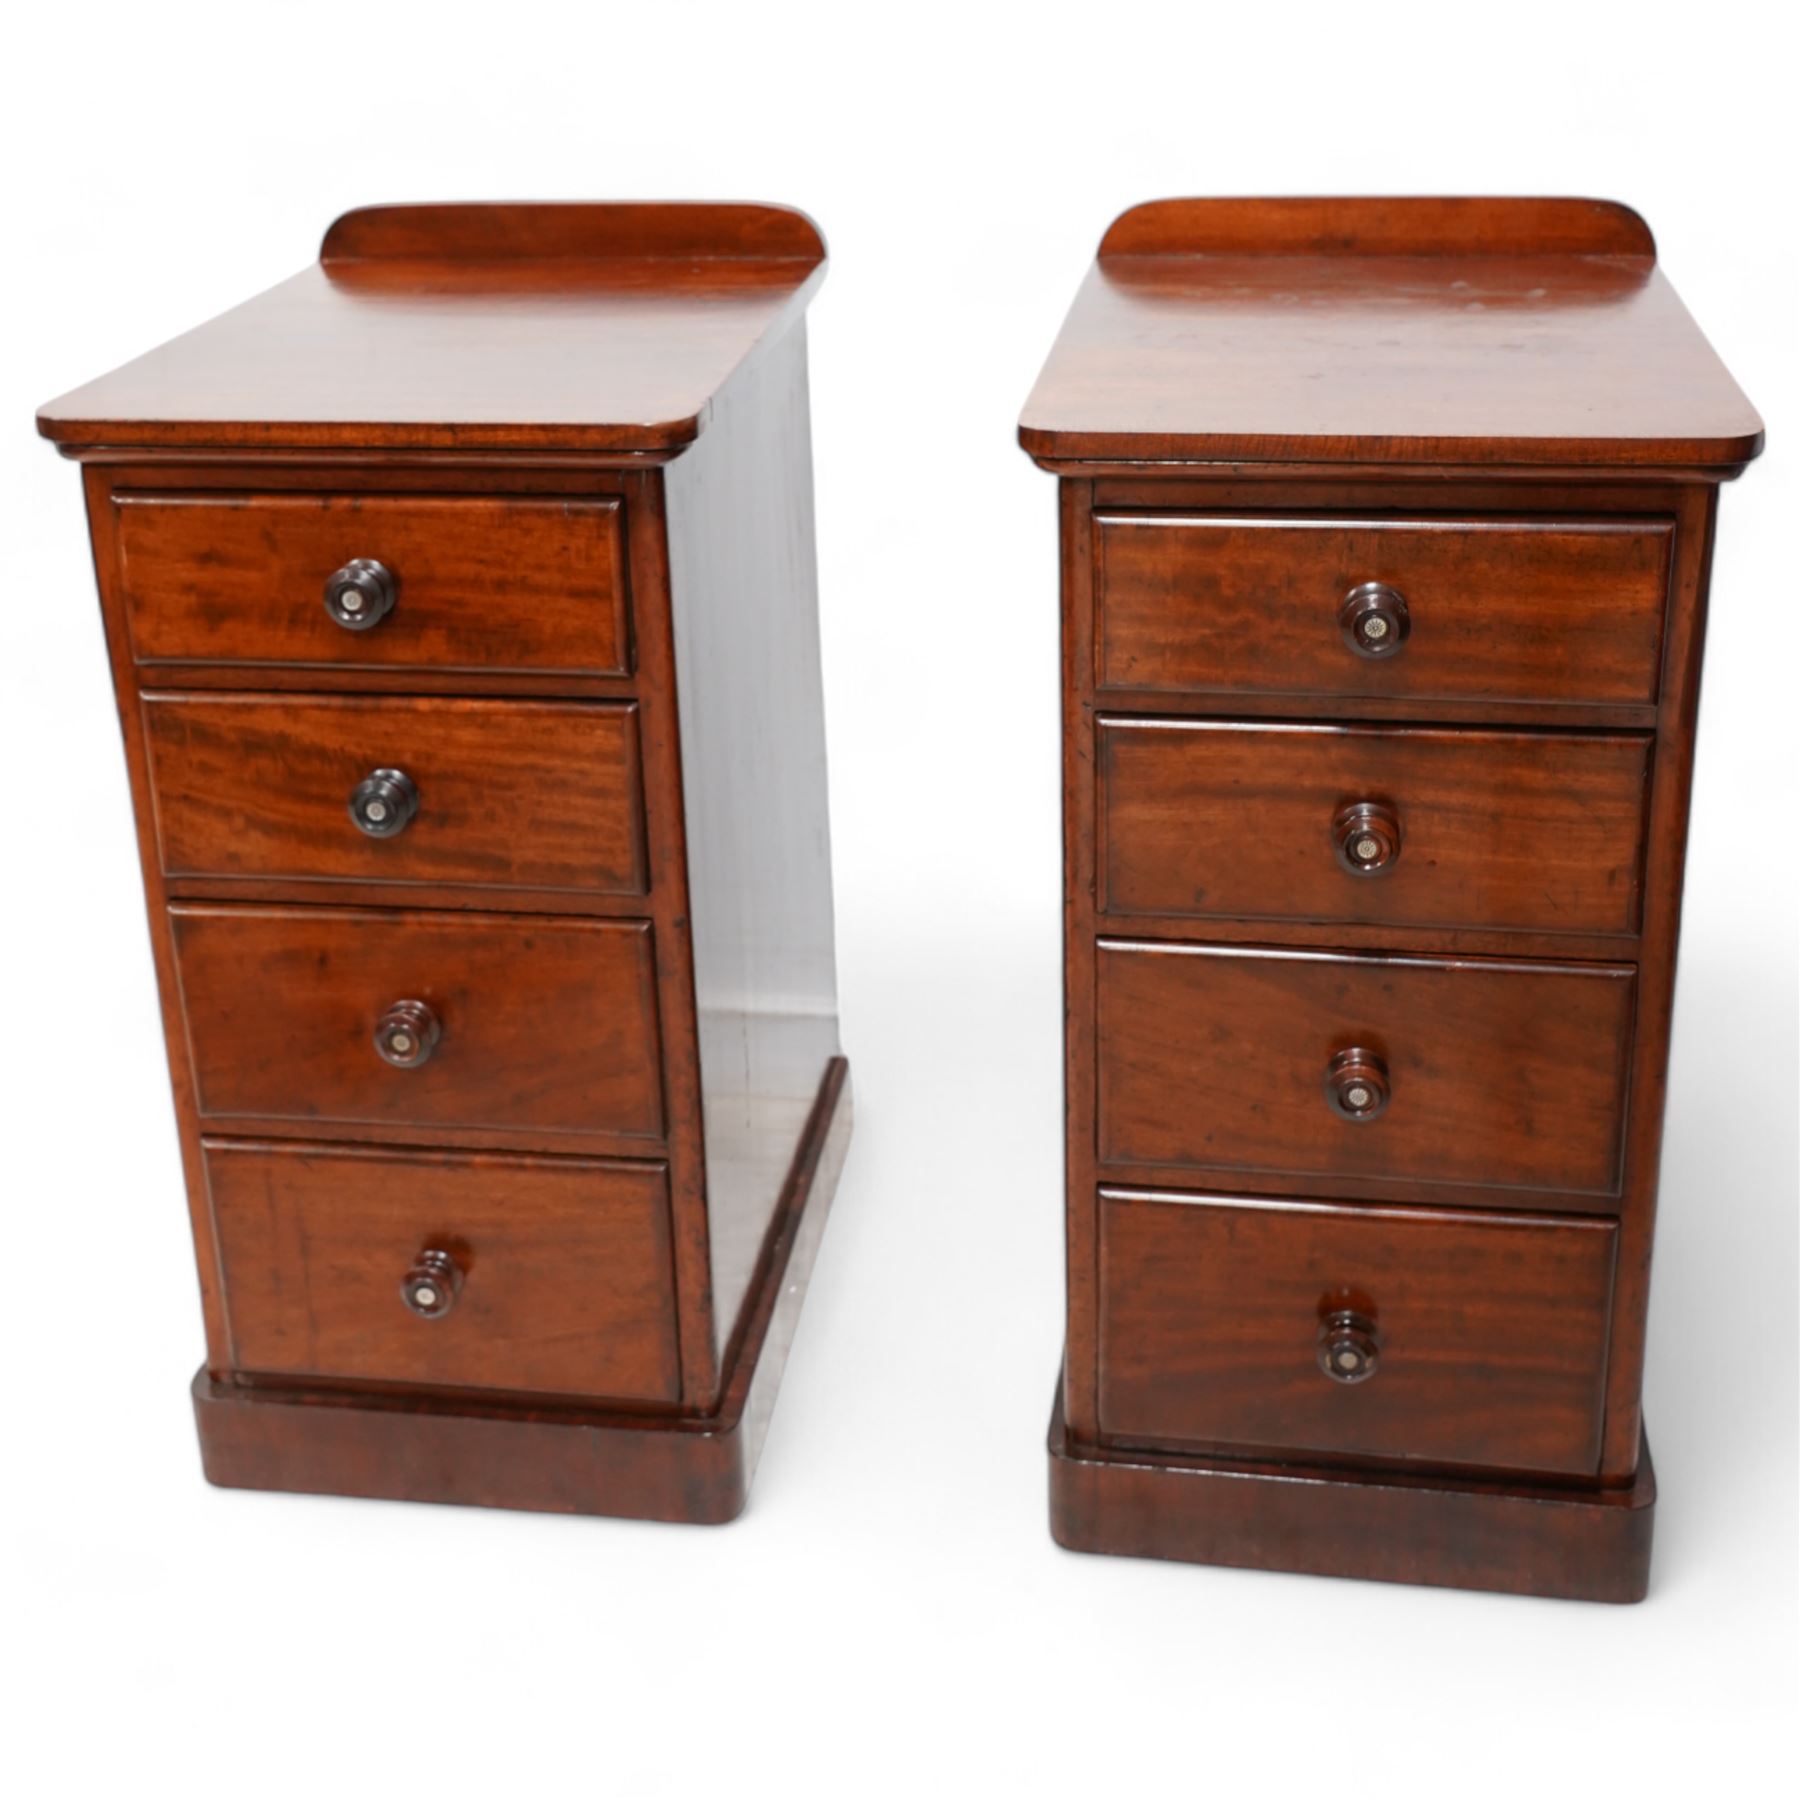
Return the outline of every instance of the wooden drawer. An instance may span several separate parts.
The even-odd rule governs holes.
[[[143,697],[161,866],[170,877],[469,885],[593,894],[641,894],[645,888],[636,708],[629,705],[391,698],[354,699],[166,694]],[[402,771],[417,791],[417,813],[395,836],[367,836],[350,815],[352,792],[375,771]]]
[[[128,493],[115,498],[121,585],[133,652],[150,685],[159,667],[206,664],[243,666],[294,665],[336,669],[423,670],[485,674],[619,675],[631,667],[620,502],[612,499]],[[328,577],[353,559],[373,559],[393,575],[396,597],[391,611],[370,629],[350,630],[334,621],[323,604]]]
[[[1317,726],[1268,726],[1104,718],[1097,723],[1103,909],[1114,913],[1627,934],[1638,927],[1650,739],[1644,737]]]
[[[666,1173],[661,1164],[355,1150],[342,1147],[207,1140],[206,1177],[236,1367],[250,1374],[310,1381],[382,1382],[661,1402],[680,1397]],[[420,1317],[402,1300],[402,1285],[423,1251],[447,1253],[461,1281],[447,1312]]]
[[[1098,686],[1115,689],[1482,701],[1649,704],[1656,699],[1674,525],[1666,520],[1216,518],[1154,513],[1104,513],[1095,518]],[[1340,623],[1340,607],[1353,588],[1384,583],[1404,597],[1408,630],[1400,648],[1380,658],[1353,650]]]
[[[169,909],[200,1118],[659,1138],[664,1128],[651,927],[637,922],[179,904]],[[375,1049],[374,1032],[389,1010],[401,1001],[422,1002],[436,1015],[442,1034],[429,1059],[414,1067],[391,1067]]]
[[[1100,1197],[1099,1415],[1103,1432],[1122,1439],[1423,1462],[1569,1475],[1592,1475],[1598,1466],[1616,1237],[1613,1221],[1103,1191]],[[1322,1359],[1352,1378],[1328,1377]]]
[[[1101,941],[1097,948],[1098,1151],[1103,1162],[1547,1190],[1570,1195],[1617,1195],[1635,974],[1625,966],[1512,963]],[[1375,1116],[1344,1117],[1346,1066],[1333,1061],[1360,1047],[1382,1066],[1358,1091],[1388,1101]]]

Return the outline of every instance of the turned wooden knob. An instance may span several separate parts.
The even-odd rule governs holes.
[[[1380,803],[1366,802],[1345,807],[1334,820],[1333,831],[1339,861],[1348,872],[1360,876],[1373,876],[1389,870],[1401,852],[1401,834],[1398,816],[1393,809]]]
[[[336,623],[348,630],[361,631],[373,628],[392,610],[396,597],[396,579],[380,561],[366,558],[353,558],[330,576],[325,585],[324,598],[326,609]]]
[[[1377,1371],[1379,1349],[1372,1320],[1354,1310],[1343,1309],[1328,1313],[1321,1324],[1317,1356],[1320,1369],[1330,1380],[1352,1386],[1370,1379]]]
[[[1347,644],[1356,654],[1373,659],[1385,659],[1397,654],[1409,636],[1410,620],[1406,599],[1395,589],[1382,582],[1365,582],[1351,589],[1340,604],[1338,622]]]
[[[425,1249],[420,1252],[403,1278],[400,1287],[401,1296],[408,1309],[421,1319],[438,1319],[444,1317],[455,1304],[463,1284],[463,1271],[449,1252],[441,1249]]]
[[[441,1036],[441,1024],[430,1006],[421,1001],[407,999],[395,1002],[380,1018],[373,1035],[375,1048],[384,1060],[396,1068],[407,1069],[419,1067],[431,1058]]]
[[[390,838],[403,831],[419,810],[419,791],[406,772],[395,769],[376,769],[354,787],[349,800],[349,813],[357,828],[372,838]]]
[[[1390,1082],[1385,1061],[1375,1052],[1359,1048],[1349,1048],[1335,1054],[1328,1065],[1325,1080],[1326,1096],[1333,1109],[1346,1119],[1358,1122],[1372,1120],[1384,1110],[1390,1095]]]

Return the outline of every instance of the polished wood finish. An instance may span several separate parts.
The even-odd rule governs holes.
[[[660,205],[384,207],[345,216],[306,273],[40,414],[40,428],[80,462],[137,822],[207,1333],[195,1405],[208,1474],[220,1483],[715,1522],[741,1508],[850,1128],[836,1024],[802,313],[824,270],[811,222],[781,207]]]
[[[1067,1349],[1051,1446],[1053,1529],[1073,1548],[1615,1600],[1643,1597],[1655,1490],[1642,1449],[1644,1335],[1701,650],[1718,487],[1761,447],[1760,424],[1656,268],[1649,232],[1628,209],[1587,201],[1316,201],[1153,202],[1115,223],[1025,413],[1020,441],[1060,481],[1064,683]]]
[[[1184,200],[1131,209],[1109,231],[1024,411],[1022,445],[1042,461],[1645,468],[1665,465],[1733,473],[1761,449],[1761,422],[1658,269],[1648,229],[1627,210],[1584,201],[1350,200]]]
[[[450,1404],[390,1392],[225,1382],[200,1369],[192,1387],[206,1478],[224,1486],[717,1524],[736,1518],[746,1503],[849,1139],[852,1110],[845,1062],[830,1063],[784,1183],[776,1219],[760,1260],[743,1330],[718,1407],[704,1417],[505,1404],[467,1397]]]
[[[208,1180],[236,1365],[248,1377],[300,1382],[354,1382],[671,1402],[680,1396],[665,1172],[655,1164],[365,1150],[236,1139],[206,1143]],[[421,1319],[402,1301],[401,1286],[421,1251],[443,1251],[459,1273],[461,1291],[443,1316]]]
[[[132,646],[148,686],[178,681],[192,664],[226,668],[240,685],[254,685],[262,665],[605,675],[628,672],[631,652],[618,500],[300,494],[126,493],[115,494],[118,545]],[[394,579],[392,610],[370,629],[346,630],[325,606],[325,588],[335,573],[353,560],[377,561]]]
[[[532,451],[666,457],[700,437],[713,402],[744,361],[795,323],[824,274],[824,243],[808,219],[786,207],[673,203],[590,206],[430,206],[364,209],[341,218],[328,230],[318,263],[254,299],[40,409],[40,432],[82,453],[96,448]]]
[[[1102,238],[1099,254],[1103,260],[1125,255],[1392,256],[1655,256],[1655,243],[1647,223],[1630,208],[1615,202],[1578,198],[1440,196],[1373,198],[1171,198],[1135,205],[1114,221]]]
[[[1099,1410],[1102,1432],[1123,1443],[1213,1445],[1556,1475],[1586,1475],[1598,1460],[1616,1225],[1611,1221],[1108,1190],[1100,1196]],[[1372,1366],[1353,1384],[1330,1380],[1318,1357],[1327,1321],[1340,1311],[1367,1322]]]
[[[364,699],[158,693],[143,698],[162,869],[166,876],[303,882],[491,886],[514,890],[633,896],[648,890],[636,711],[632,706],[450,699]],[[351,800],[361,783],[381,769],[401,773],[415,790],[414,810],[389,836],[372,836],[351,817]]]
[[[1205,519],[1171,515],[1102,514],[1096,523],[1099,686],[1110,688],[1217,694],[1241,692],[1542,702],[1652,702],[1656,697],[1672,528],[1667,520],[1578,522],[1437,520]],[[1341,601],[1366,584],[1380,584],[1404,596],[1409,628],[1400,649],[1381,657],[1355,655],[1338,620]]]
[[[1345,1175],[1396,1183],[1412,1179],[1609,1197],[1618,1190],[1622,1112],[1633,1010],[1633,972],[1626,966],[1504,963],[1156,944],[1102,938],[1097,947],[1096,1032],[1098,1154],[1103,1162],[1217,1169],[1254,1168],[1310,1177]],[[1351,1129],[1320,1098],[1330,1059],[1351,1044],[1367,1045],[1384,1059],[1394,1093],[1382,1119]]]
[[[1311,1467],[1294,1463],[1136,1449],[1099,1450],[1073,1437],[1064,1421],[1059,1391],[1049,1436],[1051,1531],[1057,1542],[1070,1550],[1382,1581],[1483,1589],[1504,1593],[1626,1604],[1642,1601],[1649,1587],[1656,1481],[1647,1446],[1640,1446],[1632,1479],[1624,1487],[1595,1489],[1559,1483],[1508,1482],[1391,1470]]]
[[[1638,927],[1650,742],[1645,736],[1257,724],[1102,716],[1098,721],[1100,908],[1113,916],[1149,914],[1619,935],[1628,938]],[[1355,848],[1367,838],[1374,848],[1359,862]]]
[[[651,929],[639,922],[181,904],[170,911],[199,1116],[207,1122],[292,1120],[354,1128],[370,1125],[661,1139],[663,1129]],[[443,1041],[428,1065],[396,1074],[371,1051],[370,1036],[386,1007],[402,997],[427,1003],[442,1021]]]

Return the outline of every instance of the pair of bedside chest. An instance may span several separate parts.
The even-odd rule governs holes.
[[[41,429],[81,462],[137,814],[205,1307],[208,1360],[194,1388],[207,1473],[219,1483],[711,1521],[741,1507],[849,1131],[835,1004],[802,319],[824,248],[800,214],[759,206],[374,208],[333,225],[315,269],[44,411]],[[1023,419],[1024,447],[1060,479],[1064,650],[1068,1336],[1051,1443],[1053,1529],[1081,1549],[1612,1599],[1643,1593],[1654,1490],[1637,1404],[1706,586],[1718,485],[1757,452],[1761,428],[1658,272],[1645,226],[1624,208],[1571,201],[1175,202],[1136,208],[1113,225]]]

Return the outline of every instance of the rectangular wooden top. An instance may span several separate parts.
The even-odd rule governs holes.
[[[1626,207],[1586,200],[1351,200],[1171,200],[1133,208],[1110,228],[1022,415],[1019,441],[1042,464],[1147,462],[1682,467],[1733,473],[1762,448],[1762,422],[1659,271],[1649,229]]]
[[[661,203],[383,207],[349,213],[329,229],[315,265],[254,299],[41,408],[38,429],[71,453],[116,448],[540,450],[669,455],[699,435],[716,392],[756,347],[803,307],[823,273],[825,245],[812,222],[791,209],[761,205]]]

